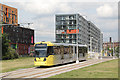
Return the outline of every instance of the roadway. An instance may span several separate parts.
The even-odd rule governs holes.
[[[74,63],[63,65],[54,66],[50,67],[42,67],[38,68],[34,67],[33,68],[21,69],[14,71],[3,73],[0,74],[0,77],[3,78],[47,78],[51,76],[52,76],[66,72],[81,68],[89,66],[103,62],[110,60],[112,60],[112,58],[105,58],[103,59],[90,59],[86,61],[82,61],[78,63]]]

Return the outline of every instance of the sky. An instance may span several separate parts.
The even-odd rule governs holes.
[[[93,22],[101,31],[103,34],[103,39],[104,42],[109,41],[109,36],[110,38],[111,36],[114,41],[118,41],[118,0],[105,0],[107,1],[101,0],[90,0],[92,1],[84,0],[63,0],[65,1],[59,0],[8,0],[1,0],[0,3],[5,4],[9,6],[14,7],[18,9],[18,22],[21,23],[34,23],[29,26],[29,27],[35,30],[35,42],[44,41],[55,41],[55,14],[58,14],[75,13],[73,14],[78,13],[88,20],[89,21]],[[25,26],[23,27],[28,27],[27,25],[23,24],[20,24]]]

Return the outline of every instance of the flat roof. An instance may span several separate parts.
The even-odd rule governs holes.
[[[55,16],[64,15],[77,15],[75,14],[70,13],[72,14],[68,13],[70,14],[67,13],[60,13],[62,14],[59,13],[54,15],[57,15]],[[77,14],[78,14],[78,13],[77,12]]]
[[[58,45],[71,46],[77,46],[77,44],[73,44],[61,43],[53,43],[54,45]],[[87,47],[87,45],[78,44],[79,47]]]

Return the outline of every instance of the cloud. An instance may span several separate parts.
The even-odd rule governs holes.
[[[59,10],[59,12],[67,12],[67,13],[71,11],[71,7],[66,3],[61,3],[61,5],[60,3],[58,7],[57,5],[57,10]]]
[[[97,7],[97,14],[101,17],[109,17],[113,16],[113,10],[111,6],[107,4],[103,4],[105,5],[99,7],[98,9]]]
[[[18,2],[20,3],[16,2],[17,3],[17,7],[18,6],[23,10],[26,12],[31,13],[35,15],[45,15],[52,14],[56,12],[64,12],[62,13],[67,12],[68,12],[72,9],[71,8],[68,4],[69,3],[62,3],[58,2],[59,0],[58,1],[50,0],[45,0],[47,1],[40,0],[36,1],[30,0],[30,2]]]
[[[104,2],[118,2],[120,0],[89,0],[91,1],[87,0],[48,0],[50,1],[63,2],[101,2],[99,1]],[[1,2],[32,2],[35,1],[33,2],[44,1],[48,2],[45,0],[1,0]]]
[[[112,41],[113,41],[117,42],[118,40],[118,33],[116,32],[110,32],[112,33],[108,32],[103,32],[103,41],[105,42],[109,42],[109,37],[112,37]]]
[[[99,6],[96,10],[98,16],[102,18],[107,18],[105,19],[109,18],[116,19],[118,16],[118,6],[117,5],[119,4],[115,3],[110,4],[112,3],[108,4],[106,4]]]
[[[101,30],[101,31],[108,32],[117,32],[118,26],[118,20],[116,19],[117,20],[108,19],[110,20],[106,19],[108,20],[103,19],[105,20],[97,20],[96,23]]]
[[[14,7],[18,8],[19,14],[19,22],[31,22],[34,24],[29,26],[35,29],[35,40],[36,42],[41,41],[51,41],[55,39],[55,33],[54,35],[55,25],[55,14],[66,13],[79,13],[83,16],[88,18],[86,19],[89,20],[94,23],[97,27],[101,29],[102,33],[103,31],[106,37],[106,34],[110,34],[108,35],[116,38],[113,39],[117,39],[117,36],[115,36],[117,33],[117,20],[116,18],[114,19],[115,16],[117,16],[117,2],[116,4],[112,3],[100,3],[92,2],[94,3],[89,2],[85,3],[87,2],[62,2],[55,0],[37,0],[33,1],[35,0],[30,0],[27,2],[15,2],[7,3],[8,5],[12,5]],[[105,19],[106,17],[107,19],[107,20]]]

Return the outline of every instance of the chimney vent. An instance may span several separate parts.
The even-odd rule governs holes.
[[[110,36],[110,44],[112,40],[112,39]]]

